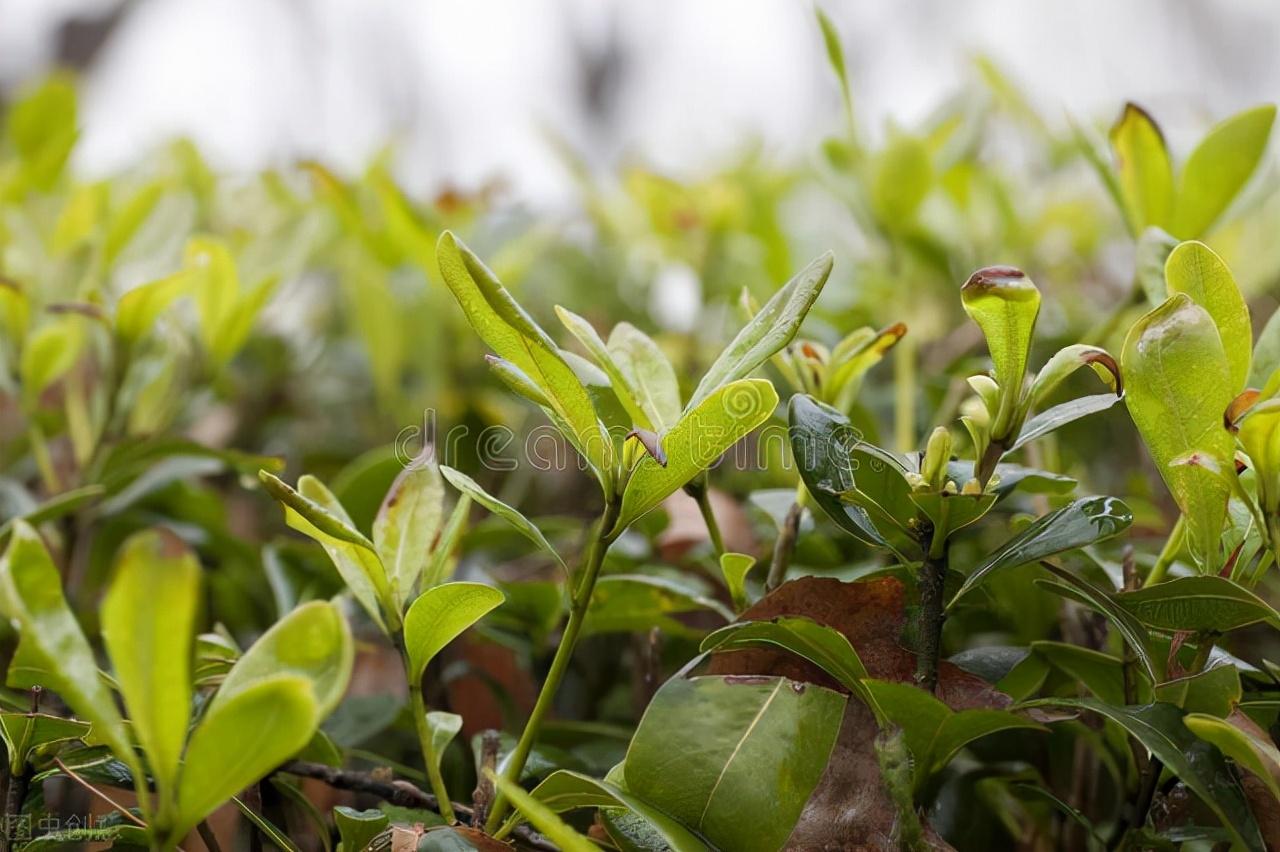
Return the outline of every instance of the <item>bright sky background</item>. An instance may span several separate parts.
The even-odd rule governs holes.
[[[838,102],[809,3],[790,0],[145,0],[135,0],[93,68],[84,93],[84,139],[76,165],[91,174],[127,165],[173,134],[191,134],[223,168],[250,169],[309,155],[355,171],[386,139],[398,140],[402,175],[411,191],[430,192],[449,182],[466,188],[499,176],[524,200],[550,204],[568,197],[567,178],[546,145],[541,128],[554,127],[600,167],[632,156],[669,171],[697,170],[756,139],[780,156],[807,156],[820,132],[838,120]],[[1280,93],[1280,4],[1258,0],[1079,0],[1075,2],[908,0],[880,3],[827,0],[824,5],[844,34],[858,106],[870,128],[920,119],[965,76],[973,53],[987,52],[1028,89],[1050,118],[1071,114],[1109,120],[1130,97],[1154,111],[1173,136]],[[54,27],[67,13],[111,7],[114,0],[0,0],[0,87],[8,90],[49,67]],[[588,120],[577,95],[574,43],[596,52],[619,47],[628,63],[610,102],[614,120],[602,126]]]

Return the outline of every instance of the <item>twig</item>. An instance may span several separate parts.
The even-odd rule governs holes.
[[[425,809],[440,813],[439,802],[435,796],[404,780],[384,781],[362,772],[334,768],[323,764],[306,761],[294,760],[282,765],[275,771],[318,780],[336,789],[370,794],[401,807]],[[511,834],[531,848],[548,852],[557,852],[558,847],[526,826],[519,826]],[[469,822],[474,817],[472,808],[456,802],[451,804],[455,813]]]
[[[141,827],[146,828],[146,823],[135,815],[129,809],[118,803],[105,793],[95,787],[64,764],[60,758],[55,757],[54,762],[62,772],[92,794],[120,812],[123,816]]]
[[[797,501],[792,504],[786,515],[774,548],[769,572],[766,581],[766,591],[772,591],[782,584],[785,579],[795,548],[803,513],[803,505]]]
[[[481,828],[487,817],[488,810],[494,795],[494,785],[489,772],[496,771],[497,761],[501,739],[498,731],[490,729],[483,732],[481,736],[481,751],[477,785],[472,796],[474,811],[471,822],[474,827]]]
[[[944,589],[947,566],[945,542],[938,548],[931,546],[930,553],[921,565],[918,575],[920,600],[920,609],[916,641],[918,646],[916,684],[931,693],[936,692],[941,645],[941,636],[945,618],[944,599],[945,593]]]
[[[202,820],[197,826],[197,831],[199,836],[204,843],[208,852],[221,852],[221,848],[214,833],[206,820]]]

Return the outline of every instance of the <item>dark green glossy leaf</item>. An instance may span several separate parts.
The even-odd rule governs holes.
[[[1225,632],[1264,621],[1280,626],[1280,615],[1264,601],[1246,588],[1224,577],[1214,576],[1198,576],[1172,579],[1135,591],[1119,593],[1115,597],[1116,602],[1149,627],[1166,631],[1200,631]]]
[[[1115,535],[1127,528],[1132,522],[1132,513],[1122,501],[1109,497],[1089,497],[1079,499],[1040,518],[1005,544],[972,571],[948,606],[954,606],[957,601],[997,570],[1035,563],[1050,556],[1085,546]]]
[[[1057,594],[1082,604],[1104,616],[1113,627],[1119,631],[1129,648],[1133,649],[1140,665],[1150,681],[1154,684],[1160,680],[1157,673],[1163,671],[1163,666],[1156,666],[1159,659],[1146,628],[1130,613],[1115,603],[1112,592],[1101,588],[1059,567],[1046,563],[1041,564],[1055,576],[1056,580],[1036,580],[1035,584]]]

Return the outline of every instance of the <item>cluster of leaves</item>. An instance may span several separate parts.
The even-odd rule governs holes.
[[[841,91],[844,119],[815,170],[780,170],[755,158],[689,185],[633,169],[610,191],[568,154],[592,237],[561,235],[555,224],[487,216],[488,194],[412,200],[392,180],[389,154],[352,181],[313,163],[239,182],[217,178],[189,143],[174,144],[136,172],[86,184],[67,169],[76,138],[75,83],[54,76],[12,106],[0,150],[0,581],[7,689],[0,693],[0,737],[7,750],[3,849],[105,842],[123,850],[270,843],[282,849],[764,850],[846,848],[1265,848],[1280,844],[1280,615],[1274,607],[1280,539],[1280,313],[1274,312],[1280,194],[1264,161],[1275,108],[1252,108],[1212,128],[1177,168],[1155,119],[1129,104],[1102,145],[1086,126],[1055,131],[987,60],[978,86],[915,129],[893,127],[877,148],[861,130],[838,32],[821,13],[817,23]],[[483,441],[438,440],[434,419],[466,429],[509,423],[567,463],[492,475]],[[839,251],[792,263],[816,237],[787,231],[800,189],[821,191]],[[1031,150],[1025,174],[990,156],[985,141],[1011,128]],[[692,281],[702,290],[697,324],[663,314],[668,288]],[[392,435],[432,409],[411,459]],[[1017,266],[975,267],[998,256],[1035,271],[1046,294]],[[92,828],[58,820],[75,809],[100,815]],[[1117,277],[1111,246],[1134,257]]]

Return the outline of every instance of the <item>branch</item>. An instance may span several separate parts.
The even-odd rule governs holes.
[[[385,781],[363,772],[335,768],[315,762],[293,760],[282,765],[275,771],[318,780],[336,789],[369,794],[401,807],[425,809],[440,813],[440,806],[437,797],[402,779]],[[522,825],[513,830],[512,835],[531,848],[548,852],[557,852],[558,847],[528,827]],[[474,814],[470,807],[456,802],[451,805],[458,816],[470,822]]]

